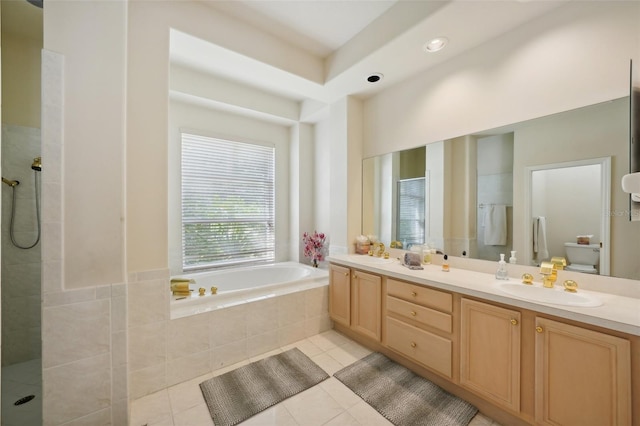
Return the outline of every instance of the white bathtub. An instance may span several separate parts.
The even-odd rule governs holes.
[[[209,272],[204,272],[178,275],[182,278],[189,278],[196,281],[189,286],[192,291],[190,297],[171,296],[171,319],[175,319],[268,298],[328,285],[328,271],[294,262],[285,262],[273,264],[238,268]],[[198,288],[204,288],[206,292],[205,296],[199,296]],[[213,286],[217,287],[217,294],[210,294]]]

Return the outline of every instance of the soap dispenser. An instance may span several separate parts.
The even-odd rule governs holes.
[[[506,254],[500,254],[500,259],[498,263],[498,268],[496,272],[496,279],[501,280],[508,280],[509,278],[508,276],[507,265],[504,259],[505,255]]]
[[[509,263],[512,264],[516,264],[517,262],[516,255],[516,251],[511,251],[511,257],[509,259]]]

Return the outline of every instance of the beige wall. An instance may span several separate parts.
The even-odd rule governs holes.
[[[640,30],[638,26],[640,2],[569,2],[550,14],[523,25],[506,36],[497,38],[444,64],[397,84],[365,102],[364,109],[364,158],[372,156],[415,147],[432,142],[451,138],[626,96],[629,91],[629,59],[640,62]]]
[[[620,186],[621,179],[628,169],[628,98],[615,101],[563,114],[559,117],[538,120],[535,124],[516,131],[514,141],[514,233],[516,242],[514,249],[521,253],[525,252],[524,244],[527,239],[529,226],[524,221],[524,179],[525,167],[530,166],[612,156],[611,184],[611,224],[610,229],[612,245],[611,256],[611,275],[621,277],[640,277],[640,266],[637,261],[637,249],[640,238],[640,227],[628,220],[628,195],[623,193]],[[578,215],[581,207],[574,205],[565,205],[568,215]],[[568,148],[561,151],[556,148],[561,143]]]
[[[2,105],[6,107],[2,108],[2,123],[30,127],[40,128],[41,114],[40,106],[41,90],[40,75],[42,40],[34,40],[3,33],[2,42]]]

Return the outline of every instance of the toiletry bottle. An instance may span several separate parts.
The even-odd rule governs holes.
[[[445,254],[443,258],[442,267],[442,271],[449,272],[450,269],[448,259],[448,255]]]
[[[509,263],[512,264],[516,264],[517,262],[516,255],[516,251],[511,251],[511,257],[509,259]]]
[[[508,274],[507,267],[506,263],[504,259],[505,254],[500,254],[500,260],[498,263],[498,268],[495,275],[497,280],[508,280]]]

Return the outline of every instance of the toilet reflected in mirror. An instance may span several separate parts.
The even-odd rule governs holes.
[[[578,244],[574,242],[565,242],[564,244],[568,265],[564,268],[570,271],[594,274],[598,274],[597,268],[600,257],[600,249],[599,244]]]

